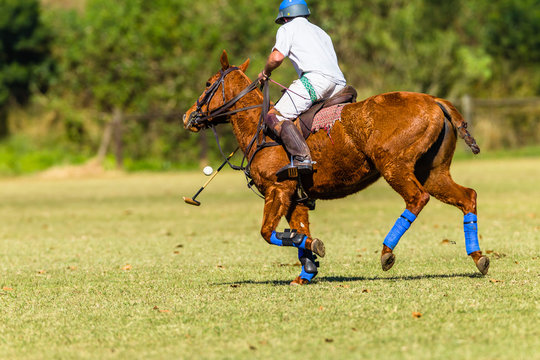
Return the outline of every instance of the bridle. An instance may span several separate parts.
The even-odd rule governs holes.
[[[263,103],[229,111],[230,108],[246,95],[258,87],[259,81],[255,80],[229,101],[226,101],[225,92],[225,77],[232,72],[240,69],[237,67],[231,67],[225,70],[221,69],[219,79],[209,86],[201,98],[197,100],[197,107],[195,111],[190,114],[188,121],[184,126],[187,129],[193,126],[200,128],[211,128],[214,133],[218,147],[226,163],[234,170],[242,170],[246,177],[248,183],[248,187],[253,190],[253,181],[250,171],[251,164],[256,154],[261,150],[268,147],[278,146],[278,142],[266,142],[264,134],[264,119],[269,108],[270,102],[269,97],[268,82],[263,82]],[[223,153],[215,125],[228,122],[227,116],[244,111],[253,109],[256,108],[262,108],[256,132],[247,147],[239,167],[230,162],[228,157]],[[212,110],[209,109],[209,104],[218,91],[220,84],[222,89],[223,104]],[[256,148],[249,158],[247,157],[254,145]],[[201,110],[206,104],[206,111]],[[254,191],[259,197],[263,197]]]
[[[225,91],[225,77],[233,71],[239,70],[239,67],[231,67],[225,70],[221,69],[219,79],[209,86],[201,98],[197,99],[197,107],[195,111],[190,114],[188,121],[184,127],[187,129],[193,126],[200,128],[208,128],[214,125],[228,122],[227,116],[243,111],[261,107],[263,106],[263,104],[255,105],[239,109],[227,111],[233,106],[243,97],[257,88],[259,82],[256,80],[246,87],[237,95],[232,99],[226,102]],[[219,88],[221,84],[223,104],[220,106],[212,110],[209,109],[209,105]],[[206,105],[206,111],[201,110]]]

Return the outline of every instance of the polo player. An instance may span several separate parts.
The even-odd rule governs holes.
[[[290,59],[300,79],[294,81],[266,117],[264,123],[280,138],[285,149],[292,157],[291,164],[278,171],[278,176],[292,167],[296,169],[298,174],[309,174],[313,172],[313,163],[311,159],[310,151],[300,131],[293,123],[296,118],[311,107],[315,102],[327,99],[341,91],[346,85],[346,81],[340,68],[331,38],[324,30],[308,21],[310,11],[305,0],[282,0],[275,22],[281,25],[277,32],[275,44],[263,70],[258,76],[259,81],[266,81],[274,70],[281,65],[286,56]]]

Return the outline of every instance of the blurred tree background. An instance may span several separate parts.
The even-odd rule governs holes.
[[[0,0],[0,139],[9,135],[7,119],[10,102],[15,101],[22,105],[27,103],[32,92],[39,90],[46,90],[53,63],[51,57],[50,47],[51,39],[46,27],[40,21],[39,5],[36,1],[24,0]]]
[[[218,156],[215,146],[205,134],[190,134],[181,127],[181,114],[190,107],[202,91],[207,78],[218,70],[220,52],[226,48],[232,63],[240,64],[248,57],[252,60],[248,74],[252,79],[260,71],[274,43],[278,26],[274,22],[280,0],[208,0],[201,2],[176,0],[0,0],[0,173],[13,174],[34,171],[62,163],[82,163],[97,155],[115,154],[119,165],[129,170],[146,169],[167,170],[197,166],[201,158]],[[419,91],[458,101],[467,94],[477,99],[531,98],[540,96],[540,0],[448,0],[443,2],[432,0],[310,0],[308,4],[312,12],[311,21],[326,30],[332,36],[342,69],[349,83],[357,88],[360,98],[395,90]],[[484,150],[538,145],[540,138],[540,108],[527,102],[521,108],[492,105],[474,108],[474,133]],[[290,83],[295,75],[292,65],[286,64],[273,74],[278,82]],[[232,148],[235,141],[227,127],[222,127],[225,146]],[[274,101],[279,95],[279,89],[272,89]]]

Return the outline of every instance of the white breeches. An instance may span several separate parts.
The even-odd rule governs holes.
[[[299,79],[293,82],[289,88],[291,91],[287,90],[280,99],[275,106],[275,108],[281,115],[277,116],[278,120],[282,121],[286,119],[294,120],[301,114],[310,108],[313,104],[308,91]],[[327,78],[317,73],[307,73],[305,75],[309,80],[314,89],[317,96],[317,101],[329,98],[342,90],[345,86],[336,84]]]

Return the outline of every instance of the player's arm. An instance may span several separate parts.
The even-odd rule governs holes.
[[[267,80],[267,78],[271,76],[272,71],[279,67],[283,61],[285,57],[281,52],[275,49],[274,49],[267,59],[267,62],[265,66],[263,71],[258,75],[258,79],[261,80]]]

